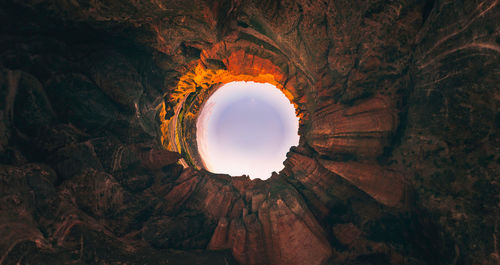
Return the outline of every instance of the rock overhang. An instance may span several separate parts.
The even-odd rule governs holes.
[[[54,258],[56,264],[79,259],[91,264],[104,259],[155,264],[164,257],[201,258],[204,253],[173,254],[160,248],[230,250],[232,255],[210,256],[214,262],[234,256],[240,264],[299,264],[384,262],[397,264],[498,263],[497,233],[498,188],[494,166],[498,161],[495,134],[497,68],[498,50],[498,1],[466,2],[412,1],[408,2],[298,1],[194,1],[190,3],[155,1],[109,1],[60,5],[51,0],[22,2],[32,10],[27,11],[16,4],[1,4],[3,26],[0,83],[2,96],[9,103],[0,106],[4,119],[0,121],[2,168],[2,219],[18,228],[1,230],[7,237],[0,247],[1,260],[13,261]],[[234,76],[258,76],[263,68],[283,87],[302,114],[301,144],[289,153],[284,171],[265,182],[212,174],[202,170],[184,169],[175,164],[179,155],[163,150],[161,140],[170,129],[157,123],[173,116],[184,90],[197,90],[189,84],[175,92],[180,80],[203,85],[195,76],[205,77],[223,70]],[[92,249],[103,241],[109,242],[114,258]],[[189,141],[190,131],[180,127],[185,132],[162,144]],[[133,45],[109,39],[114,33],[132,41]],[[254,59],[263,67],[236,67]],[[144,260],[134,260],[129,250],[137,251]],[[63,23],[28,15],[31,11]],[[70,37],[76,23],[84,26]]]
[[[296,114],[300,119],[302,125],[306,123],[305,117],[307,110],[303,103],[304,92],[295,90],[291,75],[287,72],[291,67],[287,64],[279,67],[270,59],[263,58],[266,52],[262,50],[258,56],[247,51],[253,51],[247,47],[238,47],[228,48],[229,44],[215,45],[211,50],[201,52],[200,60],[187,73],[180,77],[176,87],[166,92],[164,101],[159,105],[162,135],[161,140],[165,148],[183,154],[186,159],[185,163],[196,168],[203,168],[203,163],[198,152],[196,141],[196,121],[204,103],[221,85],[236,81],[250,81],[260,83],[269,83],[279,88],[296,108]]]

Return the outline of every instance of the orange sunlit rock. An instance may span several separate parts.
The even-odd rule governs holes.
[[[297,110],[299,108],[294,101],[293,90],[289,84],[285,90],[283,85],[286,80],[286,76],[280,69],[269,60],[248,53],[243,50],[237,50],[229,54],[229,56],[221,60],[226,69],[211,69],[206,66],[208,58],[216,56],[214,49],[210,51],[204,51],[199,62],[195,67],[180,78],[176,86],[168,95],[168,101],[159,105],[162,136],[162,144],[169,150],[178,152],[182,151],[177,147],[181,146],[180,141],[177,137],[175,115],[167,118],[167,106],[177,106],[174,108],[179,108],[185,98],[190,94],[198,90],[209,90],[214,88],[217,84],[223,84],[235,81],[249,81],[272,84],[282,91],[285,95],[294,105]],[[297,115],[302,119],[302,114],[297,111]],[[198,114],[196,113],[186,113],[191,116]],[[203,101],[207,98],[200,98],[198,99]]]

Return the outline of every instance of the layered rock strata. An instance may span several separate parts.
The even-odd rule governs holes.
[[[467,1],[149,1],[12,1],[0,2],[0,264],[446,264],[498,264],[499,180],[498,108],[500,7],[499,0]],[[275,83],[295,105],[301,121],[299,146],[289,150],[284,169],[265,181],[208,173],[197,162],[193,125],[200,107],[217,85],[239,80]]]

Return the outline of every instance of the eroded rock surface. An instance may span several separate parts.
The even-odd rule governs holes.
[[[272,264],[276,265],[331,264],[499,264],[499,227],[500,198],[498,124],[500,62],[500,4],[499,0],[449,1],[356,1],[346,0],[324,1],[127,1],[12,0],[0,2],[0,264]],[[283,170],[265,181],[214,174],[196,168],[195,122],[200,106],[218,84],[237,80],[251,80],[276,84],[294,104],[300,117],[300,144],[289,151]]]

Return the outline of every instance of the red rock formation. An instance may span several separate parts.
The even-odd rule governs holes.
[[[403,205],[405,197],[405,181],[403,175],[397,172],[380,166],[375,164],[367,164],[355,162],[340,162],[325,160],[318,160],[325,168],[347,180],[368,194],[382,204],[392,207],[400,207]]]
[[[149,169],[160,169],[168,165],[175,163],[179,160],[180,156],[178,153],[173,152],[161,149],[150,149],[152,150],[142,151],[138,154],[140,161],[142,167]]]
[[[363,158],[373,158],[379,155],[383,152],[383,147],[387,145],[387,140],[393,131],[397,128],[398,122],[398,112],[394,107],[389,97],[377,97],[371,99],[358,101],[352,106],[347,106],[343,104],[330,104],[314,112],[311,121],[311,128],[306,136],[309,144],[312,147],[321,154],[332,156],[336,154],[350,153]]]
[[[299,154],[295,152],[290,152],[285,163],[285,167],[284,172],[290,179],[298,181],[311,192],[312,196],[306,196],[310,207],[320,213],[319,215],[324,218],[329,215],[330,211],[328,207],[335,198],[342,198],[342,200],[349,200],[349,199],[360,195],[356,188],[350,185],[346,185],[345,181],[322,166],[317,160],[304,155]]]
[[[16,264],[200,264],[500,264],[499,243],[498,112],[500,0],[450,1],[390,1],[370,0],[298,1],[112,0],[105,1],[13,0],[0,2],[0,264]],[[192,154],[185,147],[193,142],[192,123],[197,109],[217,84],[237,80],[251,80],[277,84],[295,104],[301,119],[301,144],[288,155],[284,170],[267,181],[252,181],[247,178],[216,175],[175,164],[180,159],[178,154],[161,150],[161,142],[182,154],[184,166]],[[406,207],[407,188],[417,193],[411,207]],[[181,120],[180,124],[160,124],[170,119]],[[188,110],[179,103],[192,100]],[[189,98],[189,94],[201,92],[200,98]]]
[[[165,198],[168,205],[197,209],[203,212],[211,219],[218,223],[208,245],[208,249],[215,250],[230,249],[236,260],[242,264],[302,264],[306,262],[310,264],[322,264],[331,256],[331,248],[324,235],[323,230],[293,187],[286,183],[279,180],[275,184],[263,183],[257,185],[248,180],[245,182],[251,187],[243,189],[235,189],[230,178],[226,176],[218,176],[202,174],[191,171],[190,174],[184,174],[177,180],[178,184]],[[246,206],[245,201],[252,201]],[[265,192],[271,187],[270,193]],[[236,179],[236,184],[241,180]]]
[[[165,206],[169,211],[175,210],[183,206],[183,204],[189,197],[194,191],[197,185],[200,180],[197,178],[196,173],[191,169],[183,171],[183,172],[176,181],[176,186],[166,195],[165,200],[169,203]]]
[[[267,247],[268,255],[272,264],[323,264],[331,257],[331,248],[324,235],[323,230],[319,225],[310,212],[305,206],[304,202],[299,200],[296,192],[290,192],[289,196],[285,196],[263,202],[259,210],[259,219],[262,223],[264,234],[264,241]]]

